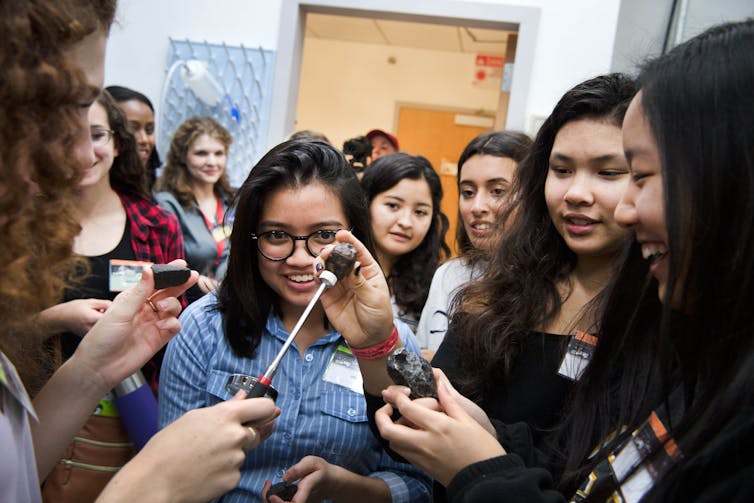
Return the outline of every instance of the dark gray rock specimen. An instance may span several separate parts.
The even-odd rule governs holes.
[[[350,273],[356,261],[356,249],[349,243],[337,243],[334,247],[331,253],[325,263],[325,268],[330,271],[340,280]]]
[[[406,348],[400,348],[387,358],[387,371],[392,380],[399,385],[408,386],[411,390],[410,398],[432,397],[437,398],[437,390],[431,366],[421,355],[409,352]]]
[[[166,264],[155,264],[151,266],[154,274],[154,285],[157,290],[174,286],[180,285],[189,279],[191,271],[189,268],[185,267],[177,266]]]
[[[284,501],[289,501],[293,498],[297,491],[297,485],[292,483],[286,482],[280,482],[271,486],[267,493],[267,502],[270,503],[270,499],[269,499],[271,495],[276,495]]]

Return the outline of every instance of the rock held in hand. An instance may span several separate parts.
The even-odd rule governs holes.
[[[406,348],[400,348],[387,358],[387,371],[392,380],[397,384],[409,387],[411,391],[410,399],[425,397],[438,398],[436,385],[432,371],[432,366],[421,355],[409,352]]]
[[[189,279],[191,272],[190,268],[165,264],[155,264],[151,266],[154,276],[154,285],[157,290],[183,284]]]
[[[343,279],[346,275],[350,273],[354,266],[356,259],[356,249],[349,243],[337,243],[334,247],[331,253],[325,262],[325,269],[332,272],[336,277],[339,280]]]
[[[292,483],[286,482],[280,482],[271,486],[267,493],[267,502],[270,503],[270,496],[275,495],[282,499],[284,501],[291,501],[296,493],[297,491],[297,485]]]

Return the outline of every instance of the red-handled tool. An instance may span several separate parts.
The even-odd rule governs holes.
[[[334,248],[325,263],[325,269],[318,278],[321,284],[294,327],[280,351],[264,373],[252,385],[247,394],[247,398],[263,397],[272,383],[273,378],[282,359],[306,320],[311,311],[325,290],[332,287],[341,279],[353,269],[356,257],[356,249],[348,243],[339,243]]]

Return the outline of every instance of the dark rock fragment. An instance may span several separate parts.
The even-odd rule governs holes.
[[[271,486],[267,493],[267,502],[270,503],[270,495],[276,495],[284,501],[289,501],[293,498],[297,491],[297,485],[292,483],[286,482],[280,482]]]
[[[437,398],[437,390],[431,366],[421,355],[410,352],[405,348],[400,348],[387,358],[387,371],[392,380],[399,385],[408,386],[411,390],[410,398],[415,399],[415,398],[428,397]]]
[[[151,266],[154,274],[154,285],[157,290],[174,286],[181,285],[189,279],[191,271],[189,268],[185,267],[177,266],[166,264],[155,264]]]
[[[337,243],[334,247],[331,253],[325,262],[325,266],[326,270],[330,271],[340,280],[350,273],[356,261],[356,249],[349,243]]]

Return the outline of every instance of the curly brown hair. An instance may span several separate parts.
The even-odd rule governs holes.
[[[206,117],[192,117],[181,124],[176,130],[173,136],[163,172],[155,185],[155,191],[160,192],[166,191],[172,193],[183,207],[188,208],[193,206],[196,200],[192,189],[191,176],[186,165],[186,157],[190,147],[196,139],[205,134],[224,144],[226,154],[232,142],[232,137],[228,130],[212,118]],[[218,195],[228,198],[232,197],[234,191],[230,185],[226,169],[221,177],[216,183],[214,189]]]
[[[74,217],[75,191],[80,175],[80,165],[71,153],[84,131],[82,105],[90,103],[98,91],[87,84],[85,74],[64,54],[72,45],[98,30],[108,31],[115,9],[115,0],[94,3],[81,0],[4,0],[0,5],[0,31],[4,34],[0,43],[0,63],[4,70],[4,81],[0,89],[1,118],[0,123],[0,166],[3,182],[0,186],[0,232],[7,237],[0,250],[0,349],[13,360],[22,375],[27,371],[33,373],[36,363],[32,338],[24,335],[33,314],[59,301],[68,274],[76,266],[76,259],[72,258],[72,242],[81,229]]]

